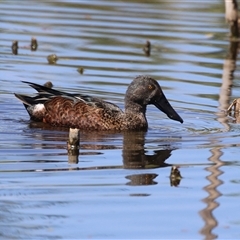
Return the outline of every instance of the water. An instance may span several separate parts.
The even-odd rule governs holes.
[[[129,238],[134,239],[174,239],[178,238],[193,239],[239,238],[239,192],[239,125],[235,123],[234,119],[226,116],[224,111],[233,99],[240,96],[238,60],[232,50],[235,44],[228,41],[229,30],[224,18],[224,5],[222,1],[210,1],[199,4],[182,1],[99,1],[22,1],[20,5],[15,1],[4,1],[0,3],[1,26],[0,49],[0,66],[1,70],[0,83],[0,169],[1,173],[0,212],[0,235],[2,239],[72,239],[76,238],[111,239]],[[93,133],[81,133],[79,159],[74,162],[67,152],[68,131],[30,122],[27,113],[22,105],[12,93],[31,94],[35,91],[20,81],[31,81],[42,84],[50,80],[58,90],[76,92],[97,96],[123,107],[126,88],[133,78],[141,74],[149,75],[158,80],[171,104],[184,120],[184,124],[173,121],[150,105],[147,112],[149,127],[148,133],[129,134]],[[37,51],[31,51],[29,47],[31,37],[36,37],[39,44]],[[173,166],[177,166],[183,179],[169,177]],[[11,53],[11,45],[13,40],[19,40],[18,56]],[[152,45],[150,57],[144,55],[143,48],[148,39]],[[51,54],[56,54],[59,58],[56,64],[49,64],[46,57]],[[84,68],[83,75],[78,72],[78,68]],[[234,70],[233,80],[230,76]]]

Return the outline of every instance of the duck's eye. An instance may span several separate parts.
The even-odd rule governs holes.
[[[151,90],[153,89],[153,87],[150,83],[150,85],[148,85],[148,89]]]

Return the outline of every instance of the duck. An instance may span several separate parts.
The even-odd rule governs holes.
[[[126,131],[130,130],[137,131],[147,131],[148,125],[146,115],[147,105],[154,105],[171,119],[183,123],[183,120],[173,108],[165,96],[158,82],[149,76],[142,75],[135,77],[128,87],[125,96],[125,111],[121,110],[117,105],[99,98],[81,94],[72,93],[68,93],[56,90],[49,87],[26,81],[22,82],[27,84],[38,92],[35,96],[30,96],[14,93],[17,98],[22,102],[29,115],[31,120],[46,123],[53,126],[73,128],[77,128],[81,130],[92,131],[106,131],[110,130],[117,131]]]

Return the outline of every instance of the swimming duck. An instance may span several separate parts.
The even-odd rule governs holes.
[[[125,96],[125,113],[116,105],[98,98],[80,94],[73,94],[60,91],[44,86],[29,82],[23,81],[25,83],[29,85],[33,88],[38,91],[37,95],[33,97],[14,93],[16,97],[21,100],[32,120],[47,123],[56,126],[76,128],[81,130],[96,131],[112,130],[116,131],[133,130],[147,130],[148,126],[146,114],[147,105],[153,104],[160,110],[166,114],[169,118],[183,123],[182,119],[175,111],[166,98],[160,86],[157,81],[150,77],[141,75],[136,77],[129,85]]]

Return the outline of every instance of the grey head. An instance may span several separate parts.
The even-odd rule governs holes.
[[[168,101],[163,92],[160,86],[156,80],[148,76],[144,76],[140,75],[142,76],[137,76],[131,83],[128,88],[125,97],[125,109],[126,113],[129,112],[135,112],[133,111],[139,112],[139,111],[145,114],[147,105],[151,105],[151,104],[155,105],[158,109],[165,113],[170,119],[178,121],[183,124],[183,120],[173,108]]]

